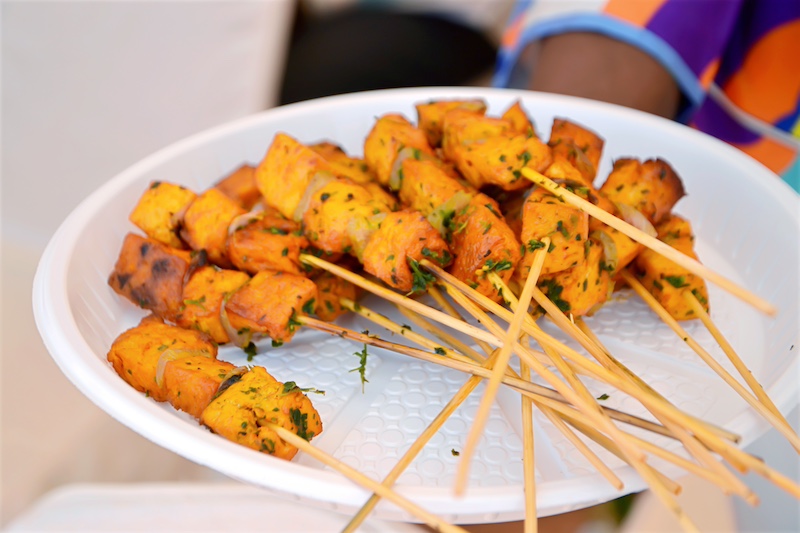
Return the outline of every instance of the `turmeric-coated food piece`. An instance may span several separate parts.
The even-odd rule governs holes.
[[[642,163],[636,159],[625,158],[616,160],[611,173],[601,187],[600,191],[613,202],[630,206],[641,212],[653,225],[657,225],[670,213],[672,208],[685,194],[682,181],[667,162],[660,159],[651,159]]]
[[[703,279],[661,255],[649,249],[644,249],[635,259],[637,274],[642,284],[661,304],[671,316],[677,320],[690,320],[698,317],[684,297],[684,292],[691,292],[707,312],[709,309],[708,294],[706,285]],[[656,227],[659,239],[687,256],[698,259],[694,249],[694,237],[689,223],[686,219],[673,214]]]
[[[312,179],[320,172],[331,173],[331,166],[323,156],[285,133],[277,133],[274,138],[264,158],[256,169],[256,182],[266,204],[277,209],[284,217],[300,222],[303,213],[298,213],[298,208]]]
[[[408,158],[402,162],[403,177],[398,194],[401,201],[405,207],[419,211],[428,216],[459,193],[471,196],[477,193],[477,191],[453,178],[434,161],[427,159],[418,159]]]
[[[482,294],[495,300],[499,300],[498,292],[487,277],[488,272],[496,272],[506,283],[511,278],[521,257],[520,243],[489,197],[479,193],[473,197],[469,204],[454,214],[451,227],[452,249],[455,253],[455,258],[449,270],[452,275],[474,288]]]
[[[167,392],[165,387],[157,382],[158,362],[164,358],[195,355],[215,359],[217,355],[217,346],[209,336],[196,330],[190,330],[166,324],[160,318],[150,315],[141,320],[140,324],[124,332],[114,340],[107,355],[107,359],[120,377],[138,391],[142,392],[160,402],[167,400]]]
[[[416,264],[424,257],[431,259],[444,267],[450,264],[452,256],[446,242],[437,231],[419,211],[401,210],[387,215],[376,232],[372,236],[368,242],[363,255],[364,270],[382,280],[390,286],[404,292],[423,291],[426,285],[419,273],[415,272]]]
[[[584,242],[585,257],[576,266],[553,274],[542,275],[537,285],[562,312],[576,316],[591,315],[606,301],[613,289],[613,283],[608,271],[604,268],[602,259],[603,247],[591,239]]]
[[[521,134],[533,137],[537,137],[534,125],[527,113],[522,106],[521,101],[517,100],[502,114],[501,118],[510,122],[514,131]]]
[[[218,190],[213,188],[207,190],[202,194],[189,206],[184,216],[184,227],[181,234],[193,250],[206,250],[209,261],[223,268],[230,268],[232,264],[227,255],[227,241],[230,224],[236,218],[246,212],[235,202]]]
[[[376,229],[379,221],[388,211],[384,203],[375,200],[370,192],[362,186],[344,178],[338,178],[330,181],[315,191],[310,200],[303,216],[303,223],[306,236],[314,247],[329,253],[350,253],[359,256],[370,234]]]
[[[605,267],[609,272],[613,279],[636,258],[645,247],[641,244],[614,228],[603,224],[602,226],[590,232],[590,236],[603,246],[604,250],[603,262]]]
[[[156,240],[129,233],[125,238],[113,270],[107,282],[113,290],[140,307],[151,311],[163,319],[174,322],[182,306],[184,280],[193,267],[203,265],[204,255],[169,247]]]
[[[567,146],[574,146],[580,153],[584,154],[595,170],[599,167],[601,157],[604,144],[604,139],[589,129],[574,122],[560,118],[555,118],[552,125],[550,137],[548,144],[554,148],[560,145]],[[594,176],[590,176],[589,183],[593,181]]]
[[[200,421],[214,432],[230,440],[255,450],[289,460],[297,453],[297,449],[280,438],[267,424],[273,424],[284,428],[308,441],[322,432],[322,424],[318,413],[306,395],[292,382],[280,383],[263,368],[256,366],[246,373],[229,380],[231,384],[215,398],[202,413]]]
[[[525,251],[517,271],[517,277],[524,282],[533,263],[533,252],[545,245],[542,241],[546,236],[550,238],[548,253],[542,268],[542,274],[550,274],[573,267],[584,260],[584,246],[588,238],[588,215],[577,208],[573,207],[540,187],[536,187],[530,193],[523,207],[520,239]]]
[[[256,167],[245,164],[240,167],[214,185],[215,188],[236,202],[240,207],[246,211],[250,211],[261,199],[261,194],[257,186],[255,175]]]
[[[307,238],[303,235],[300,225],[283,217],[275,209],[254,215],[250,220],[245,221],[228,236],[228,257],[237,269],[253,274],[263,270],[272,270],[300,274],[304,272],[298,256],[310,246]]]
[[[189,414],[198,420],[203,411],[210,403],[222,383],[237,369],[231,363],[199,355],[182,356],[178,353],[174,359],[170,358],[164,365],[163,374],[163,386],[166,392],[166,399],[173,407]]]
[[[322,156],[327,162],[332,173],[337,176],[348,178],[356,183],[363,184],[369,183],[377,181],[377,178],[363,159],[351,157],[339,146],[330,142],[321,142],[308,146],[315,152]]]
[[[194,329],[209,334],[216,343],[223,344],[229,342],[230,338],[221,321],[220,312],[223,299],[246,283],[251,278],[245,273],[240,271],[223,269],[208,265],[195,270],[184,286],[181,307],[176,319],[176,324],[181,327]]]
[[[359,292],[357,287],[351,283],[328,272],[323,272],[312,278],[317,287],[318,298],[316,302],[315,314],[321,319],[330,322],[350,311],[341,305],[340,299],[344,298],[356,302]]]
[[[471,185],[479,189],[487,185],[494,185],[505,190],[514,190],[530,187],[529,182],[521,175],[521,170],[526,167],[541,172],[549,166],[551,159],[550,149],[537,138],[515,132],[513,124],[509,121],[497,118],[481,116],[455,109],[445,115],[444,133],[442,147],[445,157],[454,163],[456,167]]]
[[[421,153],[432,157],[435,155],[424,132],[413,125],[403,116],[399,114],[387,114],[378,118],[366,138],[364,146],[364,157],[366,162],[377,177],[379,183],[385,187],[390,187],[390,178],[395,160],[402,148],[418,149]]]
[[[416,108],[418,117],[418,126],[425,134],[431,147],[438,147],[441,143],[443,132],[444,115],[449,111],[456,108],[481,115],[485,114],[487,107],[485,102],[480,99],[470,99],[466,100],[442,100],[416,104]]]
[[[179,235],[183,214],[186,209],[194,200],[197,196],[194,192],[182,186],[166,182],[154,181],[142,195],[133,211],[129,215],[130,221],[142,230],[149,237],[174,248],[186,248]]]
[[[313,312],[317,295],[316,285],[306,277],[281,272],[261,271],[231,296],[226,303],[226,311],[231,327],[238,332],[254,334],[265,334],[278,344],[290,341],[299,325],[296,320],[299,315]]]

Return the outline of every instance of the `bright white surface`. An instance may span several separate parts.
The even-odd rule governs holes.
[[[631,111],[568,98],[509,91],[468,89],[419,90],[355,95],[292,106],[208,132],[166,149],[126,172],[91,197],[63,226],[43,259],[35,292],[37,320],[49,349],[68,377],[86,394],[116,418],[165,447],[238,478],[348,508],[363,499],[363,493],[326,470],[302,460],[287,464],[221,440],[132,391],[108,369],[103,357],[112,338],[142,314],[112,294],[104,283],[124,232],[131,230],[124,217],[150,179],[170,179],[200,189],[242,162],[259,160],[274,132],[284,130],[307,142],[329,137],[356,153],[375,115],[397,110],[413,117],[413,103],[430,98],[485,95],[494,111],[502,110],[518,96],[545,132],[554,111],[600,131],[607,138],[605,164],[622,155],[659,155],[670,161],[682,176],[689,194],[678,210],[691,218],[699,238],[699,253],[708,264],[771,299],[783,311],[775,321],[766,320],[720,291],[712,293],[718,323],[745,357],[780,406],[787,410],[796,404],[796,352],[788,348],[797,342],[797,281],[783,271],[797,264],[797,196],[755,163],[725,145],[674,124]],[[764,431],[766,427],[688,354],[684,345],[661,326],[638,302],[614,302],[592,319],[609,347],[639,374],[656,380],[658,389],[681,405],[744,435],[746,444]],[[514,432],[476,461],[488,475],[471,479],[472,487],[464,501],[451,499],[449,481],[455,461],[438,452],[452,448],[450,440],[429,449],[418,461],[432,470],[433,483],[411,479],[399,489],[458,522],[489,522],[521,515],[521,488],[514,473]],[[391,416],[379,416],[388,394],[350,403],[347,388],[318,400],[333,415],[326,418],[335,435],[324,434],[314,443],[374,476],[385,474],[398,450],[422,429],[398,425],[400,443],[389,443],[371,420],[384,424]],[[617,497],[544,425],[549,455],[537,449],[537,457],[544,458],[539,469],[540,515],[557,513]],[[300,374],[316,385],[312,375],[334,376],[342,366],[336,347],[319,338],[306,336],[280,351],[281,357],[255,361],[294,378]],[[411,390],[415,394],[398,394],[400,409],[435,404],[420,386],[439,370],[406,367],[391,356],[373,357],[369,382],[395,384],[398,391]],[[517,418],[501,397],[490,433],[504,434]],[[612,461],[630,491],[642,486],[630,469]],[[727,203],[713,202],[719,194],[713,175],[725,175]],[[241,354],[228,349],[222,355],[236,363]],[[753,220],[736,218],[745,204]],[[453,388],[458,380],[445,377],[439,381]],[[404,517],[384,507],[384,517]],[[632,410],[617,394],[612,401]],[[785,263],[764,260],[781,254]],[[472,414],[468,408],[462,419],[467,425]],[[774,226],[785,228],[785,232],[768,232]],[[375,388],[390,394],[393,386]],[[748,252],[757,245],[756,257]]]
[[[167,484],[87,485],[68,486],[47,494],[32,508],[12,522],[5,531],[12,532],[145,532],[149,533],[170,532],[224,532],[271,531],[285,533],[339,533],[351,517],[319,508],[311,508],[287,497],[280,499],[254,487],[230,483],[205,484],[201,483]],[[410,524],[386,522],[368,518],[358,530],[367,533],[424,533],[427,529]]]

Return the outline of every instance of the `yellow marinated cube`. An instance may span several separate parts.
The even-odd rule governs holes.
[[[179,235],[180,226],[184,212],[197,196],[194,192],[182,186],[166,182],[153,181],[143,194],[136,206],[129,216],[130,221],[142,230],[149,237],[174,248],[186,248]]]
[[[207,265],[194,271],[189,279],[184,285],[181,309],[176,318],[176,324],[181,327],[193,329],[209,334],[217,343],[222,344],[229,342],[230,338],[221,321],[220,316],[221,305],[225,297],[234,292],[246,283],[250,278],[246,273],[234,270],[221,269],[211,265]]]
[[[227,255],[227,241],[229,228],[234,219],[246,212],[237,203],[218,190],[213,188],[204,192],[189,206],[184,216],[184,227],[181,234],[193,250],[206,250],[209,261],[223,268],[230,268],[232,264]]]

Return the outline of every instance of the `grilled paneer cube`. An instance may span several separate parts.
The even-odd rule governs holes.
[[[352,253],[360,257],[369,235],[377,229],[378,222],[388,211],[384,203],[375,200],[372,195],[364,187],[345,178],[333,179],[316,190],[311,197],[303,217],[303,223],[306,236],[312,245],[326,252],[335,253]]]
[[[495,272],[506,282],[511,278],[521,258],[520,243],[501,215],[494,202],[485,194],[476,194],[469,204],[455,213],[452,220],[452,249],[457,252],[449,271],[453,275],[474,288],[483,295],[499,301],[499,294],[485,274]]]
[[[447,112],[456,108],[482,115],[485,113],[487,107],[485,101],[478,99],[471,99],[467,100],[442,100],[416,104],[416,108],[418,116],[418,126],[425,134],[431,147],[438,147],[441,143],[443,132],[444,117]]]
[[[403,177],[398,194],[401,201],[405,207],[419,211],[428,216],[459,193],[472,195],[477,194],[476,190],[461,183],[449,175],[434,161],[427,159],[419,159],[408,158],[402,162]]]
[[[136,206],[129,216],[130,221],[142,230],[148,237],[174,248],[186,248],[179,235],[183,214],[187,207],[194,201],[197,196],[194,192],[182,186],[165,182],[156,181],[151,183],[149,188],[144,192]]]
[[[424,132],[413,125],[404,116],[397,114],[386,114],[377,119],[365,141],[364,148],[364,157],[366,162],[377,177],[379,183],[385,187],[389,187],[392,170],[396,158],[401,149],[406,148],[416,149],[432,158],[435,154],[428,142]]]
[[[514,190],[529,187],[529,182],[522,177],[521,168],[529,167],[539,172],[545,170],[551,161],[550,149],[537,138],[516,132],[512,123],[506,120],[476,115],[456,108],[445,115],[444,132],[442,147],[445,157],[454,163],[456,167],[472,186],[479,189],[487,185],[494,185],[506,190]]]
[[[320,154],[285,133],[278,133],[274,138],[264,158],[257,168],[256,173],[257,184],[266,204],[278,210],[284,217],[299,222],[303,213],[298,213],[298,208],[312,179],[320,172],[331,172],[330,164]]]
[[[167,400],[167,389],[161,384],[157,383],[157,372],[159,361],[163,358],[196,355],[215,359],[217,354],[217,346],[209,336],[196,330],[189,330],[166,324],[159,318],[152,314],[142,320],[139,325],[124,332],[115,339],[106,357],[120,377],[138,391],[142,392],[160,402]]]
[[[205,255],[169,247],[156,240],[129,233],[125,238],[113,271],[107,280],[113,290],[140,307],[151,311],[163,319],[174,322],[182,306],[184,281],[193,267],[203,265]]]
[[[513,130],[521,134],[532,137],[537,137],[534,125],[527,113],[522,106],[521,102],[517,100],[502,114],[501,118],[508,121],[512,124]]]
[[[221,321],[220,312],[223,299],[237,290],[251,278],[246,273],[234,270],[228,270],[208,265],[195,270],[183,287],[182,306],[176,318],[176,324],[181,327],[193,329],[209,334],[216,343],[223,344],[229,342],[230,338]]]
[[[537,284],[549,299],[558,306],[562,312],[576,316],[591,314],[603,303],[607,300],[613,288],[613,284],[609,275],[603,264],[603,250],[602,246],[590,239],[585,242],[585,257],[574,267],[552,274],[541,276]]]
[[[312,278],[317,287],[317,296],[315,314],[321,319],[330,322],[342,315],[350,311],[341,306],[340,299],[343,298],[356,302],[358,295],[358,288],[351,283],[328,272],[323,272]]]
[[[584,260],[585,244],[588,238],[588,215],[541,188],[537,187],[531,191],[523,207],[522,224],[520,239],[526,250],[517,270],[517,278],[524,282],[533,263],[533,252],[543,246],[542,239],[549,236],[551,242],[542,269],[542,274],[550,274],[576,266]]]
[[[331,172],[336,176],[348,178],[354,182],[361,184],[376,182],[377,178],[363,159],[350,157],[340,146],[329,142],[322,142],[308,146],[314,151],[322,156],[328,163]]]
[[[246,213],[239,205],[217,189],[212,188],[205,191],[189,206],[184,215],[184,227],[181,233],[184,239],[194,250],[205,250],[208,256],[209,261],[223,268],[230,268],[232,264],[227,255],[227,241],[230,224],[237,217]]]
[[[237,269],[253,274],[263,270],[270,270],[286,272],[301,275],[304,271],[298,256],[309,247],[309,242],[300,229],[300,225],[283,217],[275,210],[270,209],[254,216],[233,231],[228,238],[228,257]]]
[[[364,251],[363,262],[365,271],[376,276],[390,286],[404,292],[425,290],[420,275],[414,272],[414,264],[424,257],[430,258],[444,266],[448,266],[452,257],[447,244],[440,234],[419,211],[402,210],[388,214],[381,223],[380,227],[370,238]]]
[[[581,153],[585,155],[595,171],[599,168],[600,160],[604,144],[604,140],[594,132],[574,122],[560,118],[555,118],[552,125],[550,138],[548,144],[553,148],[560,146],[567,147],[568,150],[574,147]],[[569,154],[571,159],[580,159],[577,153],[573,155]],[[592,175],[588,181],[589,184],[593,183],[594,175]],[[580,169],[580,165],[573,165]]]
[[[236,202],[240,207],[246,211],[250,211],[261,199],[261,194],[257,186],[255,175],[256,167],[245,164],[240,167],[214,185],[215,188]]]
[[[288,381],[285,385],[279,382],[262,367],[255,367],[243,375],[229,381],[233,382],[211,402],[201,415],[201,422],[214,432],[232,441],[246,446],[252,449],[289,460],[296,454],[297,449],[280,438],[267,424],[276,424],[309,441],[322,432],[322,424],[318,413],[304,393]]]
[[[231,296],[226,303],[226,311],[231,327],[237,331],[248,332],[252,334],[265,334],[278,344],[290,341],[299,325],[296,321],[296,316],[313,312],[317,293],[316,285],[306,277],[281,272],[261,271]]]
[[[201,416],[203,411],[210,403],[224,381],[235,371],[236,367],[228,362],[198,355],[181,356],[179,353],[174,359],[170,359],[164,366],[163,373],[163,386],[166,392],[166,400],[175,408],[185,412],[197,419]]]
[[[635,264],[641,283],[661,304],[671,316],[677,320],[690,320],[698,317],[684,298],[683,293],[689,290],[696,298],[707,312],[709,308],[707,288],[703,279],[650,249],[645,249],[636,257]],[[659,239],[688,256],[697,259],[694,249],[694,238],[689,221],[675,214],[669,216],[660,224],[656,226]]]
[[[605,267],[609,272],[612,278],[615,279],[622,269],[626,268],[642,251],[646,247],[614,228],[603,224],[602,227],[595,229],[590,232],[590,237],[602,245],[604,249],[603,259]]]
[[[660,159],[651,159],[642,163],[638,160],[626,158],[615,161],[612,171],[601,187],[600,192],[613,202],[630,206],[641,212],[653,225],[657,225],[670,213],[672,208],[685,194],[681,180],[668,163]]]

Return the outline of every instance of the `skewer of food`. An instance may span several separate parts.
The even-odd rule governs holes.
[[[292,382],[278,383],[263,367],[239,368],[217,359],[217,344],[233,343],[254,358],[263,337],[276,346],[290,342],[299,328],[304,326],[458,368],[489,380],[461,460],[460,487],[499,386],[515,380],[527,403],[541,409],[567,435],[567,424],[629,461],[689,531],[695,527],[671,497],[677,486],[646,463],[647,455],[666,457],[667,452],[622,433],[580,378],[587,375],[637,399],[663,424],[661,428],[682,442],[694,461],[688,467],[754,504],[757,497],[715,462],[712,452],[739,468],[751,468],[798,496],[798,486],[736,448],[723,431],[678,410],[621,365],[590,334],[581,330],[582,317],[598,312],[619,286],[645,287],[675,321],[707,316],[709,304],[704,278],[770,314],[772,306],[701,265],[693,251],[689,222],[670,212],[685,191],[676,172],[663,160],[620,159],[599,190],[594,187],[604,142],[597,134],[567,119],[557,119],[546,144],[518,101],[497,118],[488,116],[480,99],[419,103],[417,126],[398,113],[379,116],[364,142],[364,160],[352,157],[330,141],[306,145],[285,133],[277,133],[258,166],[246,165],[201,194],[175,184],[155,181],[143,194],[129,219],[147,235],[128,234],[108,283],[119,294],[153,314],[116,340],[108,357],[119,375],[138,390],[190,414],[214,432],[259,451],[290,459],[299,446],[279,437],[286,430],[308,441],[323,429],[306,393]],[[354,309],[361,289],[497,348],[478,364],[455,348],[433,347],[434,355],[330,323]],[[404,295],[423,295],[434,281],[481,323],[483,329]],[[744,393],[724,375],[725,379],[795,445],[799,442],[759,384],[745,377],[755,394]],[[535,322],[545,314],[597,359],[597,364],[547,334]],[[481,380],[472,377],[416,445],[417,449]],[[530,367],[559,393],[559,400],[535,393],[525,367]],[[512,355],[520,357],[522,378],[508,366]],[[541,345],[541,352],[518,340],[522,333]],[[506,331],[485,314],[485,310],[510,323]],[[411,459],[404,460],[385,484],[388,488]],[[529,313],[527,298],[537,301]],[[256,397],[243,400],[252,388]]]

